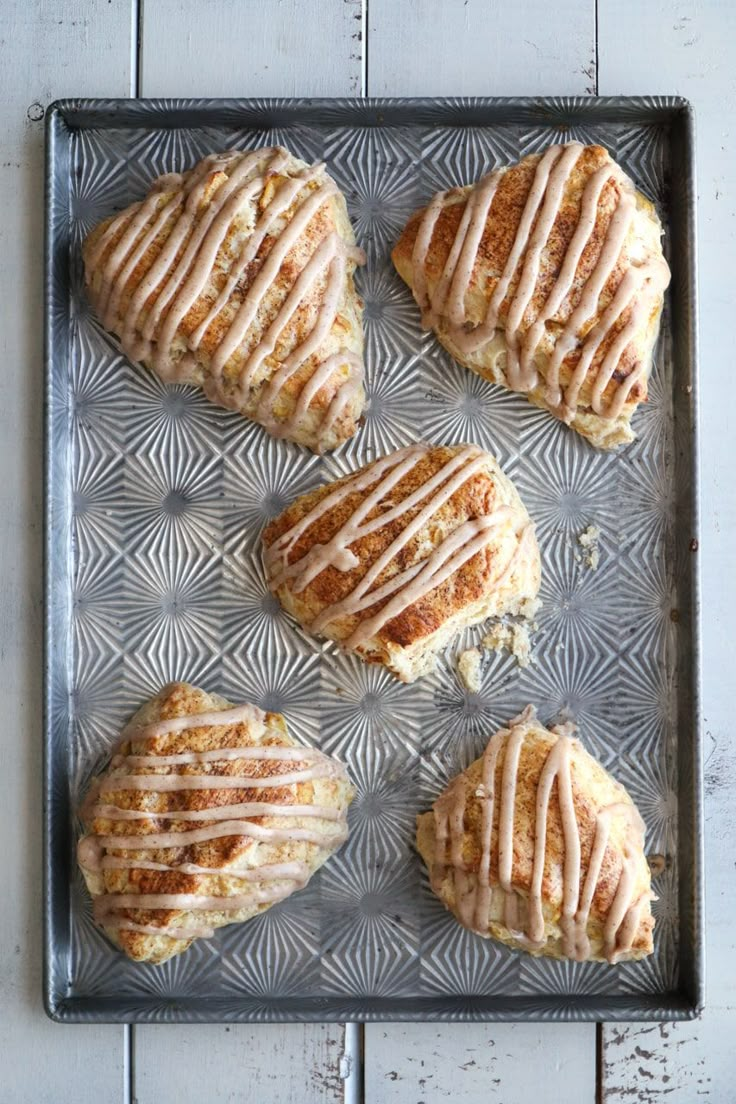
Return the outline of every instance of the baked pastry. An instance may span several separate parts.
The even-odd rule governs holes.
[[[609,448],[634,440],[629,421],[638,404],[647,399],[647,385],[669,271],[661,250],[662,229],[655,209],[602,147],[571,142],[527,157],[511,167],[497,169],[472,186],[458,187],[436,195],[425,209],[412,215],[392,254],[397,271],[410,287],[422,312],[423,322],[456,360],[491,381],[527,395],[529,400],[563,420],[598,447]]]
[[[355,432],[364,403],[362,354],[361,303],[353,284],[353,271],[366,258],[355,242],[342,193],[321,164],[309,166],[280,147],[209,155],[189,172],[159,177],[146,198],[94,228],[82,246],[88,295],[104,327],[119,336],[123,352],[154,370],[162,379],[201,386],[210,400],[252,418],[273,433],[320,451],[337,446]]]
[[[80,814],[86,830],[78,845],[78,861],[93,899],[94,917],[113,941],[133,959],[158,964],[187,949],[195,938],[211,936],[215,928],[249,919],[299,889],[347,837],[346,810],[353,793],[341,764],[312,748],[298,747],[288,735],[283,716],[248,705],[236,706],[185,683],[173,683],[140,708],[124,730],[109,766],[93,783]]]
[[[429,870],[431,888],[461,923],[478,934],[536,955],[615,962],[640,959],[652,952],[651,877],[643,847],[644,825],[627,791],[573,739],[571,724],[547,730],[536,719],[533,707],[529,707],[491,738],[484,755],[453,780],[428,813],[418,816],[417,847]]]
[[[522,611],[536,599],[540,581],[540,561],[533,526],[514,486],[493,458],[475,445],[440,446],[416,444],[398,450],[337,481],[302,496],[266,527],[263,537],[269,586],[287,611],[312,632],[330,638],[369,662],[384,664],[403,682],[410,682],[433,668],[436,654],[459,630],[491,616]]]

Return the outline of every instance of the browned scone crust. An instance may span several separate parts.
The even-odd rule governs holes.
[[[581,219],[583,196],[598,172],[610,166],[614,171],[600,192],[592,226],[577,263],[568,292],[544,324],[532,359],[540,378],[534,386],[514,388],[525,392],[529,401],[555,414],[598,447],[609,448],[634,440],[629,420],[639,403],[647,400],[647,385],[669,271],[661,253],[661,226],[654,208],[600,145],[584,146],[564,185],[559,207],[546,239],[533,288],[516,333],[522,345],[559,279],[565,258]],[[593,356],[572,410],[550,400],[546,383],[553,351],[593,274],[622,196],[635,205],[627,234],[594,308],[582,325],[574,327],[572,346],[559,367],[559,383],[563,399],[580,361],[583,339],[598,327],[627,271],[645,265],[651,266],[652,279],[645,283],[606,331]],[[464,296],[464,330],[470,332],[485,321],[489,304],[509,259],[542,154],[534,154],[503,170],[490,206]],[[441,311],[426,320],[452,357],[488,380],[509,387],[505,329],[527,256],[527,247],[521,253],[498,310],[496,334],[477,350],[468,351],[458,347],[458,330]],[[423,266],[429,296],[435,294],[467,205],[480,183],[452,189],[445,193]],[[640,303],[642,309],[630,338],[616,358],[614,373],[602,392],[603,407],[608,408],[619,385],[636,372],[636,380],[618,416],[601,416],[592,406],[594,384],[601,366]],[[391,256],[399,275],[416,292],[413,251],[426,208],[412,214]],[[532,235],[540,216],[539,211],[530,227]]]
[[[95,227],[82,245],[88,296],[103,325],[121,339],[122,350],[166,379],[202,387],[212,401],[262,423],[274,435],[285,436],[318,452],[333,448],[355,433],[365,400],[362,379],[362,305],[352,280],[356,263],[362,263],[342,194],[321,166],[311,168],[279,147],[252,152],[211,155],[188,172],[163,176],[153,183],[147,198]],[[326,263],[299,296],[297,308],[278,326],[268,353],[244,383],[243,373],[249,358],[258,349],[311,259],[332,236],[343,265],[342,280],[323,336],[274,395],[268,388],[286,362],[316,331],[326,299],[331,269]],[[283,233],[318,190],[326,187],[323,201],[301,229],[261,297],[257,281]],[[259,299],[256,313],[222,366],[216,363],[217,351],[248,297]],[[172,334],[164,330],[173,302],[188,286],[190,294],[180,300],[186,308]],[[200,336],[195,332],[206,319],[232,274],[234,282],[223,305]],[[257,158],[242,183],[228,185],[245,157]],[[278,214],[277,206],[301,176],[305,178],[288,207]],[[297,407],[301,394],[312,379],[319,385],[304,410]],[[244,252],[255,235],[259,241],[259,222],[265,231],[251,260]],[[225,206],[229,187],[243,197],[237,209]],[[153,266],[169,247],[172,253],[158,273]],[[194,239],[209,218],[213,222],[199,245]],[[188,283],[197,263],[201,265],[199,286]],[[315,375],[329,360],[331,367],[322,379]],[[178,280],[176,293],[169,299],[172,276]],[[148,277],[149,285],[136,300],[134,295]],[[196,247],[196,261],[185,250]],[[154,222],[161,214],[163,223],[156,229]],[[109,295],[114,274],[118,283]]]
[[[362,536],[348,541],[347,548],[357,561],[349,571],[329,563],[301,590],[297,576],[281,577],[285,566],[294,565],[334,539],[379,484],[379,465],[404,463],[407,468],[402,478],[376,501],[363,520],[366,525],[395,509],[462,453],[476,468],[401,546],[367,590],[366,599],[400,573],[428,560],[458,528],[508,506],[508,518],[493,532],[491,540],[437,586],[408,604],[356,645],[350,638],[394,599],[397,591],[354,613],[339,612],[314,631],[336,641],[368,662],[384,664],[402,681],[410,682],[433,668],[436,654],[460,629],[491,616],[522,612],[536,599],[540,582],[540,559],[533,528],[516,489],[491,456],[475,446],[439,446],[415,445],[386,457],[344,478],[300,497],[266,527],[263,536],[269,585],[287,611],[308,629],[327,609],[347,600],[370,569],[431,501],[431,494],[419,495],[413,506]],[[277,544],[327,497],[374,470],[378,474],[361,490],[349,492],[313,520],[280,555]]]
[[[566,846],[560,804],[559,777],[553,782],[548,809],[541,894],[544,928],[541,944],[533,945],[523,931],[529,918],[540,778],[551,751],[562,737],[537,722],[533,710],[528,709],[495,736],[500,746],[494,774],[495,801],[493,811],[489,869],[490,894],[480,922],[463,915],[448,848],[437,847],[437,815],[464,794],[461,853],[465,871],[460,893],[471,896],[478,883],[481,854],[483,807],[487,794],[483,785],[483,757],[477,760],[451,782],[430,811],[417,817],[416,845],[429,871],[432,889],[451,912],[476,933],[533,954],[564,958],[562,916]],[[573,739],[570,751],[570,773],[574,813],[580,844],[580,886],[582,891],[596,834],[597,818],[607,808],[612,813],[607,841],[585,928],[589,944],[588,953],[576,957],[604,961],[604,929],[621,879],[626,857],[633,873],[630,900],[638,903],[638,921],[629,947],[617,951],[608,961],[639,960],[652,952],[654,920],[651,913],[651,874],[643,848],[643,837],[632,831],[627,809],[634,823],[640,822],[629,793]],[[520,753],[513,805],[512,857],[509,882],[519,911],[517,923],[511,929],[505,921],[505,894],[499,883],[499,845],[500,795],[511,729],[521,724],[526,728]]]
[[[193,940],[168,933],[203,925],[211,929],[246,920],[268,908],[275,901],[257,902],[232,911],[214,906],[203,911],[183,908],[117,908],[110,914],[96,912],[112,895],[193,894],[224,900],[251,890],[275,889],[280,900],[307,882],[309,876],[324,863],[347,835],[345,814],[353,793],[341,764],[305,747],[303,760],[227,758],[167,765],[165,757],[230,748],[295,748],[282,715],[256,710],[246,720],[214,725],[210,723],[145,739],[142,729],[157,722],[232,709],[226,700],[185,683],[173,683],[163,688],[157,696],[143,705],[129,722],[111,764],[92,783],[80,816],[85,831],[79,846],[79,864],[92,897],[98,921],[109,936],[131,959],[159,964],[189,948]],[[266,800],[275,805],[317,806],[331,810],[332,819],[303,815],[284,817],[265,815],[239,816],[261,831],[260,838],[235,833],[182,846],[118,848],[103,843],[106,836],[146,837],[156,833],[187,832],[218,824],[217,808]],[[206,774],[215,777],[243,778],[243,786],[225,789],[154,790],[116,789],[99,794],[100,785],[110,780],[149,775],[185,777]],[[321,776],[264,789],[247,784],[249,779],[276,778],[304,768],[308,756],[317,757],[322,769]],[[283,863],[302,865],[300,876],[260,881],[257,876],[245,881],[235,875]],[[297,838],[278,842],[265,838],[262,829],[282,828],[285,821],[289,828],[306,829],[324,837],[320,844]],[[104,814],[111,805],[123,810],[144,810],[152,815],[141,819],[115,820]],[[189,863],[211,871],[207,874],[135,866],[140,861],[178,868]],[[161,812],[191,813],[213,809],[212,819],[161,819]],[[101,869],[99,861],[109,856],[133,861],[128,869]],[[128,756],[158,756],[154,768],[124,761]],[[117,926],[120,920],[155,929],[145,933]]]

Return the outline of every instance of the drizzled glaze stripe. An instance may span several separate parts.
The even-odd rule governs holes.
[[[134,359],[146,360],[165,381],[189,381],[193,367],[206,368],[203,386],[209,398],[221,405],[247,411],[277,436],[296,434],[319,390],[336,378],[335,392],[319,430],[329,432],[362,384],[363,361],[348,347],[324,358],[304,382],[291,411],[274,413],[288,383],[319,350],[332,331],[345,289],[348,263],[363,264],[364,253],[344,241],[336,231],[319,243],[302,268],[271,323],[256,337],[259,315],[289,255],[302,242],[309,223],[338,191],[322,164],[310,165],[287,178],[274,190],[230,268],[227,279],[181,353],[175,346],[183,319],[211,285],[233,224],[247,205],[256,202],[273,176],[288,170],[289,154],[278,146],[244,154],[236,151],[207,157],[184,177],[174,173],[160,179],[148,198],[113,220],[88,255],[88,273],[101,264],[97,310],[106,329],[120,329],[121,348]],[[321,304],[311,330],[275,372],[268,362],[283,332],[320,279],[324,284]],[[210,356],[196,356],[206,335],[228,305],[235,290],[267,239],[286,218],[257,274]],[[149,248],[164,232],[167,236],[157,257],[136,285],[121,321],[119,308],[131,278]],[[225,374],[233,356],[245,347],[249,350],[235,380]],[[228,173],[203,209],[217,173]]]
[[[168,894],[108,894],[96,899],[94,906],[95,917],[100,918],[122,909],[167,910],[171,908]],[[228,898],[229,905],[235,911],[248,908],[255,904],[274,901],[284,898],[284,888],[255,889],[248,894],[234,895]],[[183,893],[176,896],[178,909],[190,911],[205,911],[216,910],[221,907],[222,897]]]
[[[481,782],[473,796],[481,803],[480,852],[477,873],[469,867],[463,856],[466,806],[469,794],[465,774],[458,777],[434,804],[435,856],[430,874],[432,887],[439,897],[448,878],[453,882],[458,917],[465,926],[484,935],[491,935],[490,920],[491,893],[495,887],[503,892],[503,924],[514,936],[532,950],[541,950],[547,941],[542,893],[546,851],[547,822],[553,785],[557,782],[558,805],[562,827],[563,857],[563,897],[560,921],[563,954],[578,961],[589,957],[591,948],[587,932],[588,918],[602,868],[612,822],[616,817],[625,824],[627,832],[619,881],[605,922],[602,953],[612,963],[631,951],[644,905],[651,894],[648,890],[634,899],[638,857],[642,852],[644,825],[634,805],[623,802],[611,804],[597,811],[594,837],[584,880],[581,884],[581,842],[572,789],[572,751],[576,744],[569,725],[550,730],[558,737],[548,753],[537,784],[531,886],[527,896],[512,885],[516,789],[521,755],[526,738],[537,726],[533,707],[528,707],[521,715],[492,737],[482,759]],[[497,819],[497,879],[494,885],[491,875],[494,815]],[[496,779],[499,755],[503,751],[497,811]],[[526,903],[526,921],[520,921],[521,906]]]
[[[261,729],[265,726],[266,714],[257,707],[250,704],[244,704],[220,711],[216,710],[163,720],[146,725],[131,723],[124,728],[121,738],[121,742],[131,741],[146,742],[162,737],[182,732],[215,726],[221,727],[246,723],[259,725]],[[290,753],[301,751],[296,748],[287,748],[281,757],[288,758]],[[252,751],[263,750],[265,758],[265,749],[255,749],[247,748],[242,750],[245,758]],[[234,749],[222,749],[229,752]]]
[[[312,762],[320,758],[308,749],[265,746],[261,748],[240,748],[236,747],[198,752],[187,752],[166,756],[167,765],[203,763],[215,761],[256,759],[261,760],[299,761]],[[158,757],[141,755],[116,756],[111,763],[113,768],[117,766],[142,767],[158,765]],[[285,754],[291,751],[297,752],[293,755]]]
[[[304,841],[321,846],[329,846],[346,838],[346,832],[340,831],[328,836],[309,829],[297,828],[277,829],[258,825],[246,820],[229,820],[199,829],[187,831],[176,831],[127,836],[115,834],[102,835],[98,838],[104,849],[142,850],[186,847],[192,844],[232,836],[241,836],[268,842]],[[218,810],[213,810],[213,819]]]
[[[561,208],[566,187],[584,147],[576,142],[548,148],[538,161],[531,187],[503,271],[496,283],[482,322],[474,326],[467,321],[466,300],[483,234],[504,168],[487,175],[470,191],[445,266],[430,296],[425,268],[436,226],[445,204],[452,201],[452,192],[438,193],[428,205],[419,225],[412,253],[412,288],[426,327],[444,330],[463,355],[475,353],[493,339],[497,330],[503,328],[507,350],[505,372],[508,388],[525,393],[534,390],[540,383],[535,359],[549,320],[554,317],[573,288],[577,268],[595,228],[600,198],[609,181],[617,187],[617,203],[595,265],[584,283],[576,305],[555,340],[544,382],[546,403],[557,416],[570,423],[576,415],[581,391],[598,349],[616,324],[622,328],[597,369],[590,402],[593,412],[606,419],[617,419],[647,366],[643,359],[616,387],[608,403],[603,398],[626,348],[641,330],[669,282],[669,268],[660,253],[652,253],[643,264],[632,264],[624,275],[609,307],[593,330],[581,338],[582,327],[598,312],[601,292],[614,273],[636,212],[636,196],[631,182],[612,160],[590,175],[584,187],[577,224],[556,279],[536,317],[527,317],[540,274],[542,258]],[[562,391],[559,370],[566,357],[578,347],[581,353],[568,386]],[[505,322],[500,323],[500,311],[509,298]]]
[[[176,791],[238,789],[278,788],[286,785],[308,781],[318,777],[335,776],[332,764],[325,764],[315,761],[314,765],[303,770],[266,777],[206,775],[166,775],[154,774],[146,776],[134,775],[117,776],[113,774],[104,780],[99,793],[123,791],[144,791],[163,792],[172,790]],[[159,766],[166,766],[165,757],[163,763],[159,761]]]
[[[343,482],[265,549],[265,561],[273,591],[289,581],[295,593],[300,593],[328,566],[347,573],[361,564],[349,546],[405,516],[418,505],[419,510],[342,599],[323,608],[309,626],[313,632],[325,632],[338,620],[362,613],[388,598],[381,610],[359,621],[345,641],[345,648],[357,648],[398,615],[441,584],[484,547],[496,539],[500,530],[512,531],[515,540],[511,555],[490,585],[496,587],[502,583],[531,544],[533,529],[524,509],[502,504],[491,513],[467,521],[448,534],[425,558],[379,583],[381,576],[436,513],[470,479],[484,469],[489,459],[475,446],[465,446],[410,494],[371,520],[369,514],[392,494],[401,481],[433,450],[428,446],[419,444],[400,449]],[[299,558],[289,561],[291,551],[310,526],[353,495],[363,496],[347,519],[328,542],[314,545]]]
[[[225,872],[221,869],[202,866],[194,863],[169,864],[141,859],[110,855],[104,855],[99,860],[99,869],[141,869],[174,872],[189,875],[211,875],[246,881],[259,881],[280,878],[297,881],[308,879],[309,869],[306,864],[298,861],[278,864],[271,864],[246,870],[237,871],[229,870]]]
[[[119,914],[128,909],[183,911],[197,910],[234,912],[283,899],[307,881],[310,868],[301,861],[268,864],[248,870],[233,871],[186,863],[166,863],[138,857],[140,852],[180,848],[233,835],[267,843],[305,842],[328,851],[348,837],[345,810],[329,806],[253,801],[194,810],[122,808],[108,801],[117,791],[159,794],[230,789],[244,790],[290,787],[321,778],[345,778],[343,765],[310,748],[250,745],[171,754],[117,754],[111,764],[113,771],[121,767],[152,772],[140,774],[110,774],[93,785],[84,810],[85,818],[123,824],[127,821],[193,823],[189,830],[150,831],[138,836],[112,832],[84,836],[78,844],[78,860],[83,869],[94,874],[110,870],[153,870],[174,872],[201,878],[232,878],[254,884],[247,893],[224,896],[201,893],[119,894],[103,893],[95,898],[94,915],[108,929],[135,931],[178,939],[188,939],[212,933],[209,928],[190,928],[175,919],[160,926],[141,924]],[[266,714],[250,705],[162,720],[145,726],[128,725],[119,745],[124,749],[131,741],[146,746],[163,737],[210,727],[228,728],[247,722],[252,739],[266,735]],[[234,761],[297,764],[297,768],[265,777],[157,773],[184,764]],[[302,818],[324,821],[331,829],[319,831],[288,822]],[[261,824],[247,818],[277,818],[280,826]],[[119,853],[133,850],[134,856]]]
[[[218,816],[222,819],[229,819],[268,816],[316,817],[327,820],[340,820],[340,812],[332,807],[290,804],[286,805],[264,802],[243,802],[238,804],[217,806]],[[186,822],[193,821],[212,821],[212,812],[210,808],[199,810],[145,810],[121,808],[100,802],[93,807],[93,816],[113,821],[140,820],[169,820]]]

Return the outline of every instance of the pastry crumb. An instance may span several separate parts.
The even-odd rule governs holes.
[[[521,616],[531,621],[542,606],[542,600],[539,598],[526,598],[519,604],[518,611]],[[531,627],[536,628],[536,624]]]
[[[531,663],[531,643],[529,633],[529,625],[524,623],[505,624],[501,622],[491,628],[482,641],[482,646],[486,649],[498,652],[507,651],[515,657],[519,666],[523,668],[529,667]]]
[[[511,651],[516,658],[519,666],[525,668],[531,665],[531,643],[529,633],[529,627],[525,624],[514,624],[512,630],[512,644]]]
[[[505,649],[510,651],[511,635],[512,626],[498,621],[483,638],[481,643],[483,648],[490,650],[501,651]]]
[[[594,570],[598,567],[600,559],[600,554],[598,542],[600,535],[600,528],[594,525],[590,525],[584,530],[578,534],[577,539],[579,545],[583,548],[584,552],[582,557],[576,553],[575,558],[578,563],[583,559],[586,565]]]
[[[472,693],[478,693],[481,685],[480,667],[481,661],[481,655],[478,649],[472,648],[466,650],[460,654],[457,664],[457,669],[460,679],[468,691]]]
[[[578,535],[578,541],[582,547],[587,548],[597,543],[600,536],[600,528],[594,525],[589,525],[585,530]]]

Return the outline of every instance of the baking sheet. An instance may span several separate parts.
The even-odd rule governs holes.
[[[64,101],[48,111],[46,287],[47,535],[45,1000],[49,1014],[60,1021],[164,1021],[536,1019],[670,1019],[693,1016],[702,1004],[702,834],[698,677],[696,359],[693,123],[688,104],[675,98],[534,100]],[[281,144],[308,161],[324,159],[344,192],[368,265],[356,276],[365,302],[368,408],[361,432],[337,452],[318,458],[209,403],[193,388],[165,385],[127,361],[93,318],[83,292],[79,245],[93,224],[145,193],[152,177],[188,168],[209,151]],[[665,247],[673,272],[648,403],[635,417],[636,443],[617,454],[598,453],[552,418],[458,366],[420,326],[418,309],[390,263],[389,252],[408,215],[440,188],[472,181],[495,166],[570,138],[604,144],[656,204],[666,229]],[[170,679],[186,679],[230,698],[283,712],[295,738],[343,758],[358,791],[350,813],[351,839],[303,891],[248,923],[226,928],[160,967],[132,963],[111,947],[96,926],[74,858],[76,807],[89,779],[132,711]],[[259,553],[259,529],[295,495],[420,437],[437,443],[473,441],[497,454],[535,520],[543,556],[542,602],[532,666],[522,671],[510,656],[486,655],[481,693],[466,693],[454,673],[454,656],[484,634],[468,629],[431,676],[410,687],[311,638],[287,619],[265,588]],[[428,808],[448,779],[480,754],[491,732],[531,701],[544,721],[574,719],[583,743],[628,788],[647,822],[647,850],[658,857],[655,953],[645,961],[617,966],[560,962],[520,955],[465,931],[432,895],[412,841],[415,814]],[[590,524],[601,528],[599,567],[588,566],[576,537]]]

